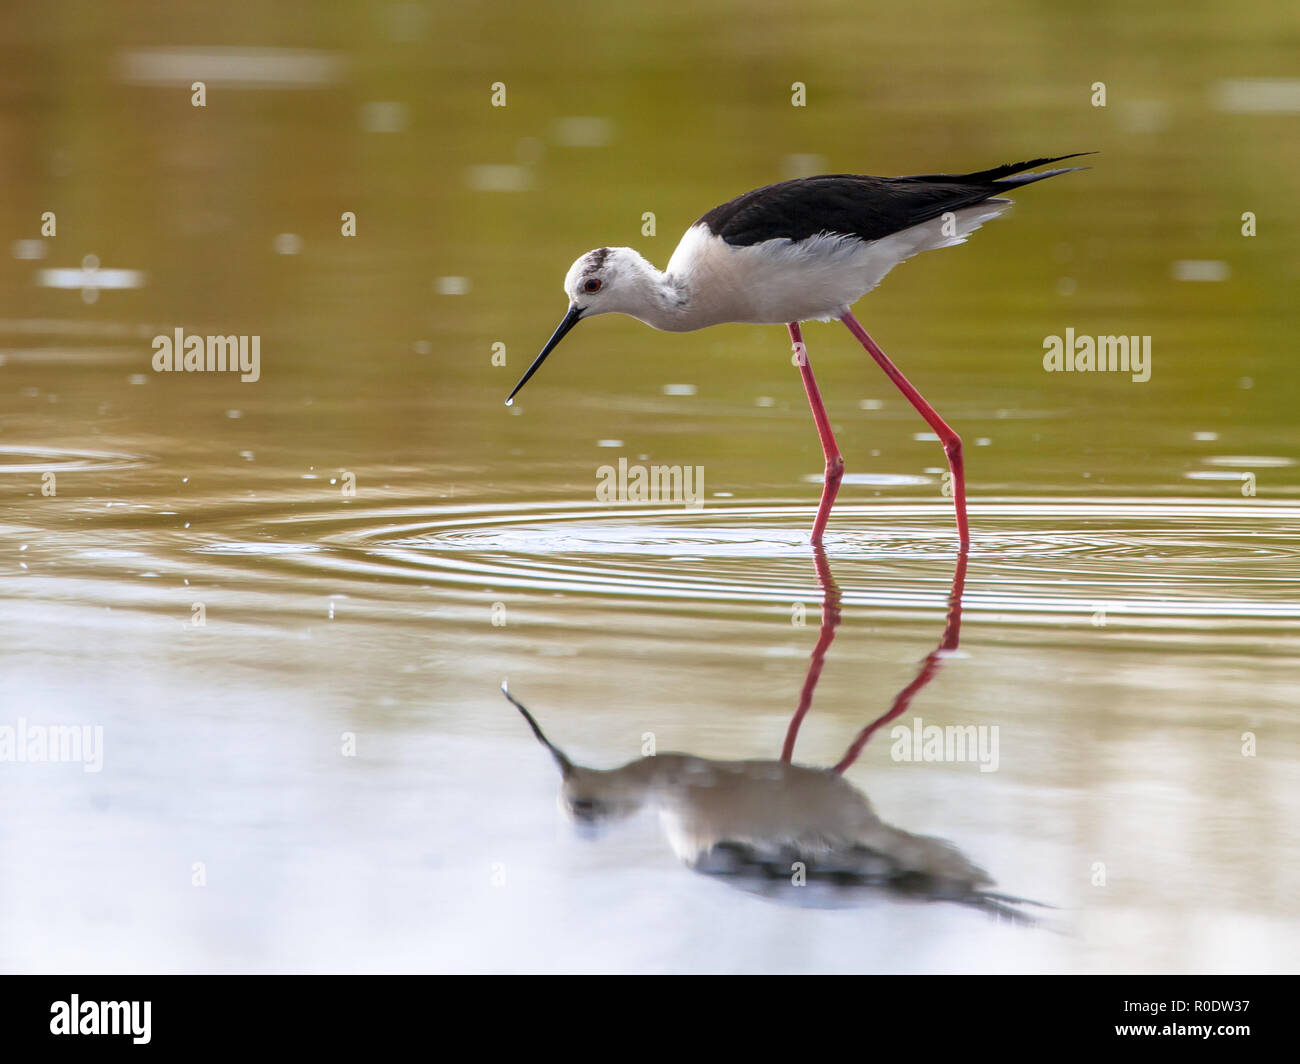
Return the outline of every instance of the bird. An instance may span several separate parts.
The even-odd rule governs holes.
[[[1036,168],[1093,153],[1082,152],[1013,163],[971,173],[880,177],[851,174],[831,174],[784,181],[752,190],[708,211],[687,230],[662,272],[631,247],[601,247],[581,255],[568,270],[563,285],[570,304],[557,328],[506,399],[507,407],[578,321],[608,313],[626,314],[662,331],[685,332],[726,323],[785,324],[788,330],[825,457],[823,487],[810,539],[819,546],[845,471],[804,343],[800,322],[841,320],[941,440],[949,466],[960,550],[969,548],[962,441],[873,340],[850,310],[854,303],[877,286],[893,267],[922,251],[962,244],[972,232],[1013,205],[1002,194],[1044,179],[1087,168],[1076,166],[1040,171]]]
[[[797,764],[787,760],[722,760],[669,751],[641,757],[613,769],[594,769],[577,764],[547,737],[531,713],[503,681],[501,690],[560,768],[559,806],[588,835],[646,809],[656,811],[672,852],[692,871],[735,881],[736,885],[817,882],[848,888],[875,888],[972,906],[996,915],[1033,923],[1016,905],[1041,903],[989,890],[993,883],[987,872],[947,840],[909,832],[882,821],[868,798],[838,771]]]

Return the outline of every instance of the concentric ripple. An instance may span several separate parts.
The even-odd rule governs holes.
[[[545,592],[643,599],[743,603],[821,597],[806,534],[812,511],[808,506],[711,503],[705,508],[593,507],[589,504],[393,508],[261,518],[258,542],[223,539],[191,550],[230,557],[275,553],[279,563],[328,574],[333,582],[349,577],[485,590]],[[1270,623],[1300,619],[1300,508],[1291,503],[1083,499],[985,499],[971,509],[973,540],[964,606],[967,611],[1015,615],[1016,622],[1097,612],[1158,624],[1230,619]],[[941,501],[837,506],[826,539],[826,555],[845,604],[890,609],[943,609],[956,553],[950,508]]]

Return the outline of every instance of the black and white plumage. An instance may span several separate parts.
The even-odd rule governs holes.
[[[689,331],[727,322],[772,324],[840,318],[896,265],[919,252],[962,243],[974,230],[1012,205],[1002,194],[1034,182],[1080,169],[1076,167],[1029,173],[1036,167],[1075,158],[1078,154],[1025,161],[962,175],[934,174],[890,178],[844,174],[795,179],[750,191],[707,212],[685,234],[662,272],[629,247],[601,247],[575,260],[563,283],[571,308],[550,341],[511,394],[511,399],[578,320],[606,313],[623,313],[665,331]]]
[[[664,331],[688,331],[728,322],[771,324],[839,318],[898,264],[920,252],[962,243],[976,229],[1013,205],[1001,195],[1032,182],[1069,172],[1072,168],[1030,173],[1024,171],[1072,156],[1013,164],[966,175],[927,175],[891,178],[851,175],[827,175],[784,182],[751,191],[709,211],[686,232],[662,273],[631,248],[598,248],[575,261],[566,278],[565,289],[580,319],[610,312],[625,313]]]
[[[965,175],[922,175],[888,178],[846,174],[828,175],[785,181],[748,192],[707,212],[697,223],[730,245],[741,248],[774,239],[803,240],[825,232],[855,237],[865,242],[879,240],[952,212],[975,206],[1016,188],[1078,168],[1065,168],[1036,173],[1023,172],[1076,156],[1033,159]]]
[[[802,342],[801,321],[841,319],[938,436],[949,463],[961,548],[969,546],[961,440],[861,327],[850,308],[877,285],[893,267],[920,252],[962,243],[980,225],[1004,212],[1012,203],[1001,194],[1078,168],[1032,172],[1034,168],[1088,152],[1011,164],[962,175],[938,174],[891,178],[838,174],[787,181],[754,190],[708,211],[685,234],[662,272],[629,247],[602,247],[575,260],[563,283],[571,306],[552,336],[505,400],[508,405],[578,320],[604,313],[621,313],[666,331],[689,331],[724,323],[785,324],[789,330],[826,458],[823,492],[811,540],[819,543],[843,473],[843,464]]]

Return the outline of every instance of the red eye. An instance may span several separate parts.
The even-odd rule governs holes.
[[[594,293],[600,290],[602,286],[601,280],[594,278],[590,278],[584,282],[583,289],[586,293]]]

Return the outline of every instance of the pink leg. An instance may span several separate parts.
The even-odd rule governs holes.
[[[816,424],[825,457],[825,467],[823,489],[811,536],[811,543],[815,546],[821,545],[824,530],[843,475],[844,463],[831,430],[828,419],[803,341],[799,323],[790,321],[788,328],[805,388]]]
[[[823,595],[821,623],[818,641],[812,653],[797,709],[789,724],[781,755],[781,761],[791,762],[800,726],[810,707],[829,647],[835,636],[835,631],[840,622],[840,605],[841,593],[834,579],[823,547],[818,545],[814,547],[814,561],[818,579]]]
[[[876,344],[850,312],[846,312],[841,320],[875,360],[938,436],[943,445],[953,480],[953,490],[960,547],[963,551],[969,548],[969,534],[965,499],[964,468],[961,439],[942,419]]]
[[[904,713],[916,694],[929,684],[943,663],[945,653],[957,649],[959,645],[962,603],[967,567],[968,553],[963,549],[959,554],[949,598],[946,625],[939,645],[924,660],[915,678],[895,698],[889,710],[862,730],[851,745],[842,759],[831,770],[841,775],[854,763],[873,734],[881,727]]]

